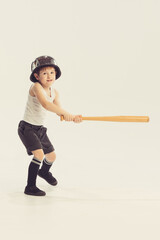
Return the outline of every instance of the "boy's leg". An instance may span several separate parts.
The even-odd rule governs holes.
[[[27,185],[25,189],[25,194],[39,196],[44,196],[46,192],[42,191],[36,187],[36,180],[39,168],[42,161],[44,157],[44,154],[42,149],[37,149],[39,150],[32,151],[32,153],[34,156],[29,166],[28,170],[28,174]]]
[[[50,152],[52,153],[45,154],[45,159],[44,157],[42,168],[40,168],[44,171],[42,172],[49,172],[50,169],[52,165],[56,158],[56,155],[54,151]]]
[[[49,184],[53,185],[57,185],[57,180],[52,176],[51,172],[49,172],[50,169],[52,165],[56,158],[56,155],[54,151],[51,152],[47,154],[45,154],[45,158],[44,158],[42,167],[41,168],[38,172],[38,175],[46,180]]]

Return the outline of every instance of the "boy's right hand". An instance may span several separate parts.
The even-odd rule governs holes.
[[[69,113],[65,112],[63,115],[64,120],[67,121],[73,121],[75,117],[75,116]]]

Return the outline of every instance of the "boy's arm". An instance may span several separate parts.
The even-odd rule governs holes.
[[[34,94],[37,98],[42,106],[47,110],[55,113],[60,116],[61,115],[63,115],[66,121],[72,121],[74,120],[74,116],[70,114],[60,107],[60,105],[56,105],[53,101],[53,103],[48,101],[45,96],[44,93],[43,87],[38,83],[35,83],[32,88],[32,90]]]
[[[54,89],[55,93],[55,97],[53,101],[54,104],[60,107],[61,107],[59,96],[59,95],[58,91]]]

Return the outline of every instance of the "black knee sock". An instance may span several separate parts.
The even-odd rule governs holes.
[[[49,162],[45,159],[47,158],[44,158],[42,168],[41,166],[41,171],[42,169],[43,173],[45,173],[49,172],[50,167],[51,169],[52,163],[53,162]]]
[[[37,174],[41,163],[42,162],[34,157],[33,158],[29,166],[28,171],[28,176],[27,185],[30,186],[35,186],[36,184],[36,182]]]

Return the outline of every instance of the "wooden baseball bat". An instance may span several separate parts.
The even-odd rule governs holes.
[[[93,116],[85,117],[81,116],[82,120],[98,121],[106,121],[121,122],[149,122],[149,117],[147,116]],[[65,120],[64,119],[63,115],[62,117],[61,115],[61,121]]]

